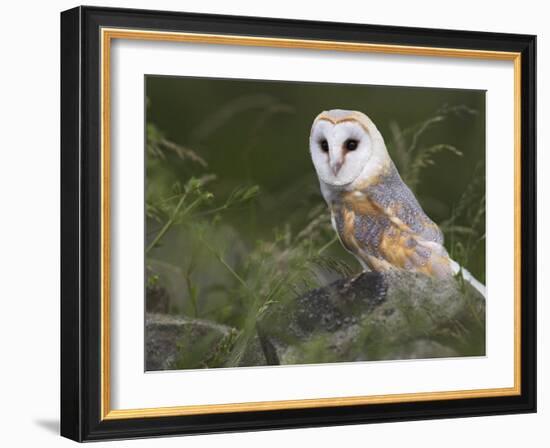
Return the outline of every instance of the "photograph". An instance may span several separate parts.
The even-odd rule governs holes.
[[[319,21],[308,12],[292,19],[279,15],[234,14],[76,6],[60,14],[60,183],[60,338],[60,383],[60,435],[77,442],[332,426],[485,416],[479,428],[500,414],[537,413],[537,289],[536,36],[507,25],[469,30],[451,26],[450,17],[423,29],[404,13],[401,20],[379,20],[356,9],[337,23],[333,11]],[[425,439],[427,421],[416,436],[406,430],[407,439]],[[433,440],[443,440],[450,432],[443,429]]]
[[[145,94],[145,245],[145,371],[389,361],[486,356],[485,282],[486,272],[486,90],[176,76],[144,75]]]

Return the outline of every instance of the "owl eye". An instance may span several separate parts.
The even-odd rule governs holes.
[[[357,140],[353,139],[347,139],[344,145],[346,150],[351,151],[353,151],[357,149],[359,143]]]
[[[322,151],[327,152],[329,151],[329,145],[327,140],[323,140],[321,141],[320,142],[320,146],[322,150]]]

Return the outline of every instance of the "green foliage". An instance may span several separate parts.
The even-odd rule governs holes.
[[[388,141],[388,148],[403,179],[412,191],[416,191],[421,179],[422,170],[436,164],[435,156],[443,151],[447,151],[459,157],[463,156],[462,152],[453,145],[445,143],[429,144],[423,144],[423,137],[433,128],[454,117],[468,115],[473,116],[478,115],[476,111],[464,105],[451,107],[445,106],[440,109],[432,116],[403,130],[394,120],[390,124],[392,140]]]
[[[153,123],[148,123],[146,129],[146,148],[148,156],[153,158],[157,158],[165,161],[167,157],[166,153],[170,151],[176,155],[181,159],[188,159],[204,167],[207,166],[206,162],[197,153],[190,149],[181,145],[177,144],[172,141],[167,139],[159,129]]]
[[[256,323],[268,313],[272,305],[287,302],[306,291],[319,286],[323,283],[323,272],[330,271],[343,275],[348,275],[352,272],[347,264],[323,253],[334,240],[326,218],[326,213],[320,213],[311,220],[307,227],[294,234],[288,225],[280,229],[275,229],[273,239],[268,241],[259,240],[246,256],[233,267],[228,262],[223,251],[211,245],[202,233],[198,235],[203,245],[233,277],[233,284],[228,285],[227,291],[234,299],[231,309],[225,317],[225,323],[229,323],[241,330],[225,363],[226,367],[238,365],[250,340],[255,334]]]
[[[237,330],[232,329],[224,337],[220,338],[213,334],[200,335],[201,337],[193,337],[190,331],[181,335],[177,343],[177,351],[178,355],[172,364],[172,369],[214,368],[219,367],[225,367],[227,359],[234,345],[238,334]]]
[[[168,140],[159,132],[156,126],[150,125],[147,129],[148,154],[153,158],[168,163],[171,156],[177,156],[179,163],[194,164],[193,174],[182,186],[178,181],[173,184],[169,194],[161,196],[151,183],[147,183],[146,206],[146,215],[150,223],[157,223],[157,229],[150,234],[146,248],[148,267],[166,271],[167,265],[173,273],[184,278],[186,294],[187,314],[194,317],[204,316],[239,329],[238,334],[225,342],[225,349],[218,352],[216,364],[222,360],[227,365],[237,365],[249,340],[254,333],[256,321],[268,312],[272,304],[289,300],[296,295],[324,283],[324,274],[330,272],[340,275],[349,275],[352,271],[346,263],[325,253],[336,240],[325,206],[318,205],[307,213],[309,224],[294,233],[289,225],[273,229],[272,238],[257,240],[235,260],[235,247],[224,236],[226,230],[220,215],[237,211],[254,202],[260,194],[259,186],[237,186],[219,202],[209,188],[217,182],[217,176],[204,170],[209,165],[193,151]],[[185,227],[186,239],[197,243],[186,254],[185,266],[181,268],[155,259],[154,254],[160,250],[169,232],[175,227]],[[215,262],[224,269],[226,275],[220,274],[220,282],[214,290],[216,296],[224,295],[227,300],[217,300],[215,309],[203,310],[202,302],[207,303],[213,288],[204,287],[195,279],[199,265],[204,266],[200,259],[207,259],[209,264]],[[177,361],[177,365],[197,365],[202,349],[196,345],[192,350],[185,348],[185,357]],[[148,281],[159,278],[157,274],[151,274]],[[215,127],[221,126],[217,117]],[[202,128],[201,135],[207,132]]]
[[[447,245],[451,257],[464,267],[468,267],[482,283],[485,283],[485,233],[486,201],[484,183],[485,179],[484,172],[484,164],[480,162],[474,171],[471,182],[461,196],[453,208],[449,218],[439,224],[446,237]]]

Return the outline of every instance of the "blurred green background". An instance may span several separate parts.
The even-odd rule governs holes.
[[[309,131],[314,117],[323,110],[337,108],[363,111],[372,119],[384,137],[390,153],[404,179],[415,193],[427,214],[443,228],[449,252],[481,281],[485,282],[485,92],[469,90],[173,77],[146,76],[147,157],[146,162],[147,241],[146,263],[150,290],[162,286],[169,295],[167,312],[199,317],[241,328],[245,325],[251,309],[257,314],[274,299],[269,292],[281,283],[288,283],[283,295],[324,284],[340,276],[360,272],[359,264],[336,243],[308,150]],[[289,273],[302,263],[313,263],[311,253],[321,254],[333,261],[309,270],[308,277],[289,277]],[[258,260],[270,266],[257,269]]]

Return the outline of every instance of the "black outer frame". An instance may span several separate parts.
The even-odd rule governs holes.
[[[61,13],[61,435],[79,441],[286,428],[519,413],[536,412],[536,97],[536,36],[525,35],[322,22],[90,7],[78,7]],[[100,309],[101,305],[100,256],[100,27],[116,27],[154,30],[356,42],[521,52],[521,210],[521,395],[516,396],[317,408],[115,420],[100,420]]]

